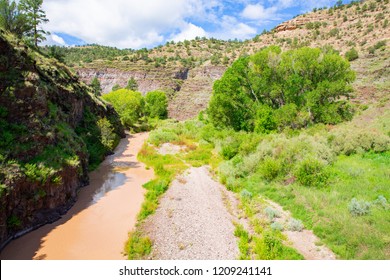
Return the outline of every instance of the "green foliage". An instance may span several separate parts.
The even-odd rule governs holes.
[[[279,231],[283,231],[284,228],[283,225],[277,222],[273,222],[270,227],[271,227],[271,229]]]
[[[295,49],[282,53],[279,47],[271,46],[250,57],[245,57],[238,60],[228,69],[221,79],[214,83],[213,94],[208,111],[212,123],[217,127],[231,127],[236,130],[256,131],[266,133],[278,127],[281,129],[285,127],[297,128],[306,126],[313,123],[323,123],[334,124],[351,118],[351,108],[343,98],[348,98],[352,90],[350,83],[354,81],[355,75],[348,62],[333,51],[308,48]]]
[[[38,182],[42,184],[46,184],[46,182],[51,178],[55,178],[52,176],[56,174],[56,170],[52,168],[48,167],[41,163],[39,164],[27,164],[23,167],[25,168],[24,172],[28,179],[32,182]]]
[[[151,132],[149,138],[149,142],[156,146],[158,146],[164,143],[172,142],[180,140],[179,139],[179,138],[175,132],[162,128],[160,129],[158,129]]]
[[[92,80],[90,85],[92,89],[92,91],[95,95],[96,96],[100,96],[102,92],[102,90],[100,82],[98,78],[96,77],[94,77],[93,80]]]
[[[355,198],[353,198],[350,203],[348,207],[350,213],[354,216],[362,216],[367,215],[370,213],[371,203],[368,202],[363,200],[358,200]]]
[[[109,151],[113,151],[119,142],[119,137],[115,134],[114,129],[110,122],[109,122],[107,118],[103,118],[97,121],[97,125],[100,131],[101,138],[101,142],[108,152]]]
[[[153,118],[166,119],[168,116],[168,101],[167,97],[165,93],[161,91],[151,91],[153,92],[148,92],[145,97],[145,112],[148,117]]]
[[[297,169],[295,173],[296,179],[297,177],[298,182],[305,186],[313,187],[320,186],[326,186],[329,176],[328,172],[325,169],[325,164],[317,159],[307,158],[298,164]]]
[[[30,38],[37,48],[39,43],[45,40],[45,35],[50,33],[40,29],[42,24],[46,23],[49,21],[46,17],[45,11],[42,8],[43,0],[20,0],[19,8],[21,12],[25,15],[27,23],[30,28],[26,34],[28,38]]]
[[[124,126],[135,129],[139,126],[142,116],[143,118],[144,106],[144,101],[141,93],[125,89],[119,89],[121,90],[114,91],[110,93],[103,96],[103,99],[111,103],[115,109],[118,113]]]
[[[271,229],[264,232],[261,238],[255,239],[255,246],[254,251],[257,255],[257,259],[264,260],[299,260],[303,257],[293,249],[288,247],[283,244],[284,238],[280,231],[276,231]]]
[[[9,217],[8,216],[7,223],[8,228],[9,228],[13,229],[18,228],[20,227],[22,223],[18,216],[17,216],[14,214]]]
[[[131,77],[128,82],[128,83],[126,87],[126,89],[133,91],[137,91],[138,89],[138,84],[136,80],[135,81],[134,77]]]
[[[288,225],[288,229],[291,231],[296,231],[301,232],[304,228],[303,224],[301,220],[296,220],[298,219],[291,218],[289,221]]]
[[[15,1],[5,0],[0,0],[0,28],[1,28],[14,34],[20,38],[25,35],[29,28],[27,24],[27,19],[25,14],[21,12],[18,5]]]
[[[121,89],[121,87],[117,84],[115,84],[112,88],[113,93],[115,91],[117,91]]]
[[[142,237],[140,233],[138,232],[133,232],[129,234],[129,239],[126,245],[126,249],[127,255],[129,260],[138,260],[146,258],[144,257],[150,254],[152,249],[152,243],[149,237]]]
[[[279,175],[282,171],[282,166],[281,162],[277,160],[270,157],[266,157],[263,161],[260,166],[260,173],[265,180],[270,181],[271,181],[278,177]]]
[[[275,209],[271,207],[266,207],[264,211],[270,221],[273,221],[275,218],[280,217],[280,213]]]
[[[345,53],[345,56],[348,61],[352,61],[358,59],[359,57],[357,50],[354,48],[351,49]]]

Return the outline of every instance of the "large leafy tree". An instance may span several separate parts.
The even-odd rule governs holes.
[[[21,38],[29,29],[29,27],[26,16],[22,13],[21,13],[17,4],[15,1],[4,0],[0,0],[0,28],[15,34],[16,35]]]
[[[282,53],[279,47],[271,46],[250,57],[242,58],[237,61],[229,68],[221,79],[214,84],[213,93],[209,108],[209,114],[212,122],[217,126],[232,127],[236,130],[241,130],[266,132],[275,128],[282,128],[288,126],[294,128],[305,126],[311,123],[323,123],[332,124],[340,122],[350,117],[350,111],[347,100],[352,90],[351,83],[355,78],[355,74],[350,68],[349,62],[333,51],[306,47]]]
[[[162,91],[151,91],[153,92],[148,92],[145,97],[145,111],[146,115],[152,118],[166,119],[168,116],[168,109],[167,111],[168,104],[168,100],[166,94]]]
[[[45,35],[50,33],[42,29],[41,30],[41,25],[50,21],[46,17],[45,11],[42,8],[43,0],[21,0],[19,6],[20,11],[24,14],[28,23],[31,27],[27,35],[33,42],[37,48],[39,43],[45,40]]]

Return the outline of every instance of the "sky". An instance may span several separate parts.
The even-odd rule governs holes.
[[[314,8],[333,6],[337,0],[80,0],[43,0],[43,7],[50,22],[44,25],[44,29],[51,32],[44,44],[68,45],[97,44],[121,48],[130,48],[134,49],[149,48],[164,44],[168,41],[176,41],[191,40],[198,36],[203,37],[223,39],[236,39],[243,40],[252,38],[264,30],[269,30],[282,22],[302,13],[310,11]]]

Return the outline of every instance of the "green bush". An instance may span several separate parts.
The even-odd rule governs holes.
[[[301,232],[304,228],[302,221],[292,218],[289,221],[288,225],[288,229],[291,231],[296,231]]]
[[[350,203],[348,207],[350,213],[354,216],[362,216],[367,215],[370,213],[371,203],[368,202],[363,200],[358,200],[355,198],[353,198]]]
[[[345,53],[345,56],[348,61],[352,61],[358,59],[359,57],[357,50],[354,48],[351,49]]]
[[[177,134],[171,131],[163,129],[158,129],[151,132],[149,138],[149,142],[156,146],[158,146],[164,143],[172,142],[180,140]]]
[[[271,207],[266,207],[264,211],[270,221],[272,221],[276,218],[280,217],[280,213],[275,209]]]
[[[271,225],[271,227],[273,230],[282,231],[283,231],[284,228],[283,225],[277,222],[273,222]]]
[[[283,168],[282,165],[279,160],[269,157],[267,157],[262,163],[260,166],[260,173],[264,179],[268,180],[266,181],[271,181],[278,177],[281,173]]]
[[[299,183],[305,186],[315,187],[316,186],[323,186],[327,183],[329,176],[328,172],[326,172],[324,163],[316,159],[312,158],[308,158],[299,163],[296,171],[295,175]]]

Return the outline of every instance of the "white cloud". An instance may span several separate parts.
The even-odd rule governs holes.
[[[234,17],[224,15],[220,23],[220,29],[216,32],[209,34],[213,37],[221,39],[241,39],[239,40],[252,38],[253,36],[257,34],[257,30],[254,28],[244,23],[239,21]]]
[[[263,20],[274,19],[278,16],[276,16],[277,7],[273,6],[274,7],[265,8],[263,5],[259,4],[254,5],[250,4],[245,7],[245,8],[241,14],[242,17],[252,20]]]
[[[181,33],[178,34],[171,39],[176,42],[187,40],[190,40],[196,38],[197,36],[202,37],[203,37],[207,36],[207,32],[202,28],[191,23],[189,23],[182,29]]]
[[[40,44],[43,45],[52,45],[61,46],[65,46],[67,45],[63,38],[55,34],[51,34],[46,36],[46,40]]]
[[[185,18],[192,15],[196,14],[200,16],[204,13],[206,8],[212,8],[212,4],[203,5],[203,0],[177,0],[173,1],[155,0],[113,0],[109,1],[103,0],[46,0],[44,3],[44,8],[50,21],[47,26],[48,30],[63,33],[67,33],[82,39],[87,42],[108,45],[113,45],[125,48],[136,48],[154,45],[160,43],[164,40],[164,34],[172,33],[178,26],[188,28]]]

